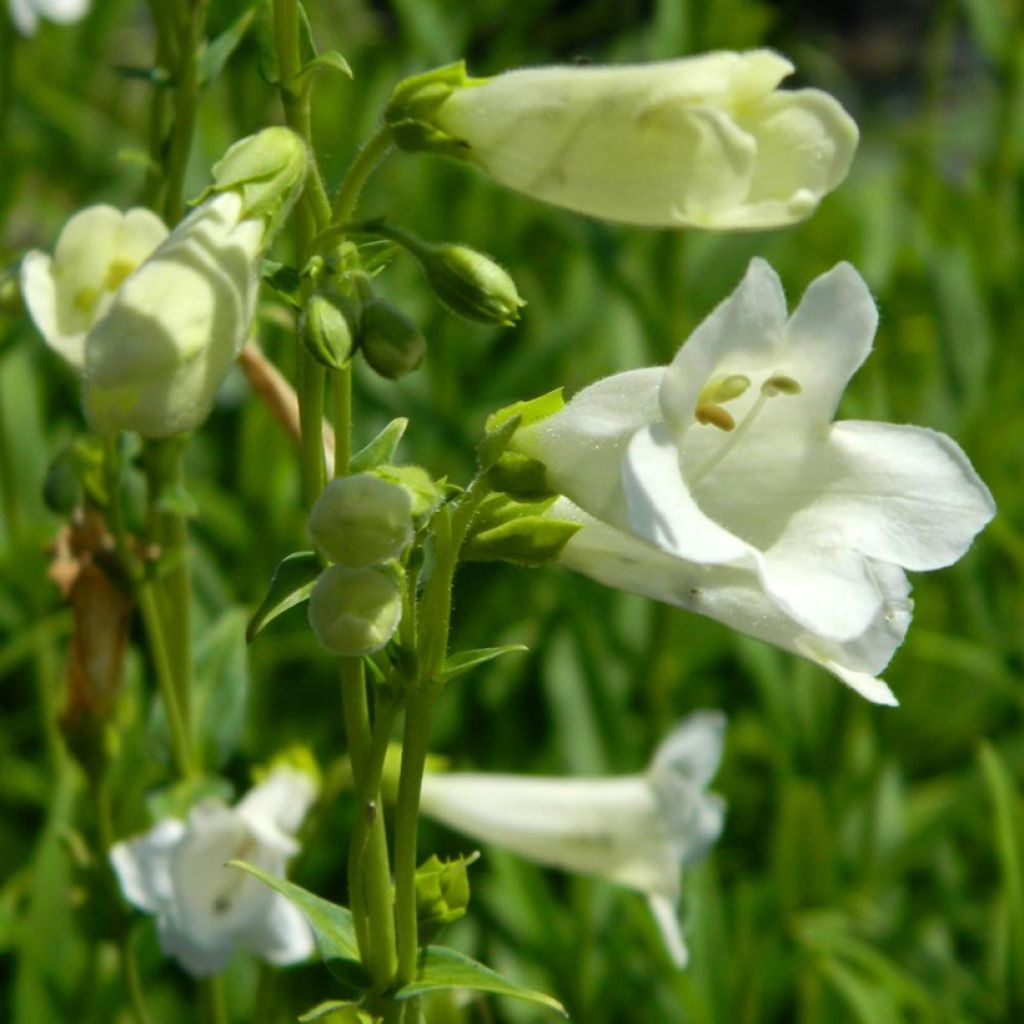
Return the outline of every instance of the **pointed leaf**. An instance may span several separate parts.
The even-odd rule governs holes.
[[[269,874],[243,861],[231,860],[227,865],[246,871],[286,898],[303,913],[315,934],[319,949],[327,967],[336,978],[357,991],[370,985],[370,980],[360,961],[352,914],[346,908],[332,903],[283,878]]]
[[[289,609],[307,599],[323,567],[318,555],[310,550],[291,554],[282,560],[275,569],[266,595],[250,621],[245,635],[248,643],[271,621]]]
[[[349,469],[351,473],[359,473],[374,469],[392,460],[408,425],[408,418],[400,417],[389,422],[380,433],[363,448],[351,458]]]
[[[255,5],[246,10],[225,30],[207,44],[197,61],[197,70],[200,84],[207,85],[218,77],[232,54],[240,44],[254,19],[257,9]]]
[[[478,666],[508,653],[528,652],[528,648],[520,643],[496,647],[468,650],[455,654],[448,658],[439,676],[440,681],[446,681],[457,677]]]
[[[267,258],[263,263],[261,269],[262,280],[272,288],[278,295],[295,308],[301,308],[303,303],[301,295],[302,277],[294,267]]]
[[[332,1016],[332,1024],[371,1024],[371,1018],[359,1010],[359,1004],[348,1001],[329,1000],[319,1004],[303,1014],[298,1018],[299,1024],[309,1024],[329,1016]]]
[[[563,1006],[552,997],[509,981],[491,969],[448,947],[428,946],[421,955],[417,979],[397,990],[392,997],[401,1001],[432,992],[461,988],[516,998],[545,1006],[563,1015],[568,1016]]]
[[[487,472],[503,455],[511,442],[513,436],[521,424],[521,418],[516,415],[505,420],[488,432],[477,446],[477,454],[478,464],[481,472]]]
[[[338,51],[333,50],[324,52],[305,64],[292,80],[292,85],[298,92],[310,88],[317,72],[327,70],[338,72],[349,79],[353,79],[354,75],[350,66],[343,56]]]
[[[492,433],[513,418],[518,418],[520,426],[529,426],[559,411],[565,405],[563,389],[560,387],[533,399],[521,401],[496,411],[487,418],[485,425],[486,433]]]

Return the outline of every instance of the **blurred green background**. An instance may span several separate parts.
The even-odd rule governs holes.
[[[473,869],[474,905],[450,941],[514,978],[556,994],[584,1024],[869,1024],[1024,1021],[1024,876],[1019,787],[1024,777],[1024,352],[1021,202],[1024,197],[1024,6],[1019,0],[838,4],[741,0],[478,0],[474,4],[427,0],[308,0],[317,45],[345,53],[356,80],[325,76],[315,86],[315,130],[326,179],[335,184],[399,77],[464,56],[475,74],[555,60],[634,61],[769,44],[798,64],[797,80],[833,91],[859,121],[863,141],[850,178],[807,223],[771,234],[658,233],[599,224],[505,193],[469,169],[429,158],[393,157],[373,181],[363,204],[432,239],[461,240],[492,254],[511,271],[529,305],[515,330],[492,330],[458,323],[437,306],[411,266],[398,262],[382,281],[386,294],[419,319],[431,343],[426,367],[397,386],[359,375],[357,440],[365,441],[393,415],[412,418],[401,457],[464,481],[486,413],[564,382],[570,391],[610,371],[667,361],[693,326],[735,286],[752,254],[769,258],[795,301],[809,281],[841,259],[856,264],[882,309],[875,353],[848,390],[840,415],[924,424],[955,436],[995,494],[1001,513],[961,564],[915,580],[916,621],[885,676],[903,703],[897,711],[870,706],[817,668],[705,621],[556,571],[481,565],[461,572],[456,604],[455,648],[524,641],[531,649],[454,683],[442,700],[433,746],[457,768],[555,774],[639,772],[670,724],[694,707],[723,707],[731,718],[725,761],[714,787],[730,804],[726,832],[709,861],[687,877],[684,911],[693,955],[689,971],[674,972],[640,897],[594,882],[543,871],[494,849]],[[55,729],[71,617],[44,574],[58,521],[41,502],[47,463],[82,426],[74,380],[16,310],[0,314],[0,723],[0,1020],[24,1024],[126,1021],[88,790]],[[295,451],[238,374],[191,449],[189,486],[201,510],[194,524],[201,681],[221,730],[211,738],[224,771],[243,790],[250,767],[289,743],[308,742],[330,778],[344,752],[333,660],[317,649],[299,609],[276,621],[244,655],[236,637],[279,558],[305,544]],[[92,202],[131,206],[140,193],[151,84],[124,71],[148,66],[153,42],[143,4],[103,0],[84,23],[13,41],[0,58],[0,264],[52,243],[67,216]],[[188,193],[200,192],[211,164],[234,139],[281,118],[275,91],[260,78],[257,32],[251,29],[203,101]],[[136,647],[120,712],[123,741],[113,784],[116,834],[145,828],[145,792],[167,778],[166,751],[150,715],[152,685]],[[234,1020],[284,1021],[335,992],[317,963],[287,971],[271,984],[241,955],[228,973]],[[327,809],[293,876],[307,888],[341,901],[350,806],[344,796]],[[159,955],[151,920],[135,919],[145,984],[158,1022],[194,1020],[191,984]],[[549,1018],[532,1008],[498,1001],[436,1019],[525,1023]],[[261,336],[268,353],[291,374],[290,340],[270,308]],[[219,0],[208,15],[213,36],[247,9],[242,0]],[[428,825],[421,850],[457,852],[472,845]]]

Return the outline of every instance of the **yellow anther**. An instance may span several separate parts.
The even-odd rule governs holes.
[[[790,377],[782,375],[775,375],[765,380],[761,387],[761,393],[768,397],[773,397],[780,394],[789,395],[796,395],[801,393],[802,389],[800,385],[797,381]]]
[[[99,298],[99,292],[93,288],[87,287],[78,291],[74,296],[73,303],[76,309],[85,314],[90,313]]]
[[[105,289],[112,292],[117,290],[125,279],[128,276],[134,271],[135,265],[130,262],[123,260],[114,260],[109,264],[104,284]]]
[[[723,403],[739,397],[750,387],[751,381],[746,375],[735,374],[709,381],[698,395],[698,403]]]
[[[731,414],[721,406],[713,403],[701,403],[695,407],[695,417],[697,422],[703,425],[711,425],[726,432],[732,431],[735,427],[735,421]]]

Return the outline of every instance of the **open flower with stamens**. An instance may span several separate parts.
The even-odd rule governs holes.
[[[991,495],[955,442],[943,434],[913,426],[856,421],[831,422],[842,392],[871,349],[878,314],[866,285],[851,265],[840,264],[813,282],[790,319],[778,277],[766,262],[755,258],[740,286],[695,331],[670,366],[619,373],[586,388],[559,412],[517,434],[520,451],[546,464],[550,486],[566,496],[550,514],[585,524],[566,546],[559,561],[604,583],[700,612],[744,632],[813,659],[874,703],[896,704],[892,691],[877,677],[902,641],[910,620],[909,586],[903,570],[933,570],[956,561],[995,512]]]
[[[236,948],[244,948],[273,964],[287,964],[307,958],[315,948],[312,933],[303,915],[287,900],[250,875],[225,865],[232,860],[243,860],[275,875],[283,875],[287,860],[299,850],[294,835],[315,797],[317,786],[309,774],[284,766],[276,768],[233,808],[212,797],[193,806],[186,821],[164,819],[142,836],[115,844],[109,855],[126,899],[141,910],[156,915],[160,947],[196,977],[220,972]]]
[[[645,893],[674,961],[683,966],[688,958],[676,913],[681,892],[680,868],[702,860],[723,830],[725,801],[705,791],[721,760],[725,723],[722,712],[702,711],[689,715],[660,745],[646,774],[611,778],[570,779],[470,773],[427,773],[422,783],[421,811],[473,839],[499,846],[544,865],[596,876]]]

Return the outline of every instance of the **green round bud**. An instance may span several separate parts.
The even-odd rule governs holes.
[[[426,341],[416,323],[385,299],[373,298],[363,308],[360,324],[360,346],[369,365],[378,373],[387,379],[396,380],[417,369],[422,362],[426,352]]]
[[[402,616],[402,595],[393,573],[379,567],[356,569],[335,565],[325,570],[314,585],[308,604],[309,622],[319,642],[330,651],[343,656],[358,657],[379,651],[394,635]]]
[[[463,245],[447,243],[425,247],[415,254],[420,261],[428,281],[441,302],[453,313],[466,319],[486,324],[512,326],[519,317],[519,309],[526,304],[519,296],[514,280],[498,263],[483,254]]]
[[[350,357],[354,346],[352,324],[356,319],[352,303],[341,294],[318,292],[312,296],[301,318],[301,335],[307,349],[317,361],[331,369],[340,369]]]
[[[396,557],[406,548],[413,538],[413,495],[404,487],[369,473],[362,473],[333,479],[325,488],[314,505],[309,517],[308,526],[315,543],[330,561],[352,568],[369,567]]]

